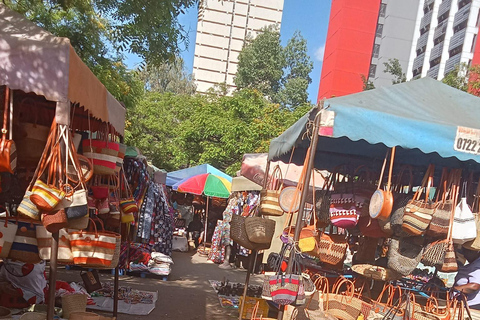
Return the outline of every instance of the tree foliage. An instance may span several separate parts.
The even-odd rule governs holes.
[[[363,74],[361,74],[361,78],[363,85],[363,91],[365,91],[375,89],[375,87],[374,83],[370,80]]]
[[[309,75],[313,68],[313,63],[307,53],[307,44],[305,39],[301,36],[300,32],[295,32],[294,36],[290,39],[285,47],[282,46],[280,40],[280,34],[277,27],[273,25],[272,26],[264,27],[255,39],[250,39],[239,54],[239,61],[235,80],[235,84],[239,90],[246,88],[249,89],[255,89],[262,93],[271,102],[279,103],[282,107],[293,108],[297,107],[308,102],[308,96],[307,92],[308,86],[312,81]]]
[[[139,77],[143,82],[147,90],[161,93],[170,92],[178,94],[194,94],[196,88],[191,75],[187,74],[184,69],[184,62],[182,58],[176,57],[173,63],[165,62],[157,66],[147,66],[139,71]]]
[[[477,96],[480,96],[480,65],[469,66],[465,63],[460,63],[462,64],[457,65],[454,70],[448,73],[442,80],[442,82],[450,86]]]
[[[394,58],[395,59],[388,59],[388,62],[384,62],[385,70],[384,68],[384,73],[388,73],[392,75],[395,79],[392,79],[392,84],[397,84],[401,83],[406,82],[406,75],[403,71],[400,63],[398,59]]]
[[[127,128],[126,139],[127,143],[138,146],[144,153],[156,166],[170,170],[207,163],[224,170],[228,173],[233,175],[239,170],[243,154],[255,152],[266,152],[271,139],[279,135],[303,115],[308,110],[309,106],[301,107],[294,111],[283,108],[266,100],[259,91],[246,89],[234,93],[232,96],[213,95],[175,95],[171,93],[163,93],[147,92],[145,97],[129,114],[129,122]]]

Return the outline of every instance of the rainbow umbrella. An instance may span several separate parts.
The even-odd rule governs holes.
[[[209,204],[208,197],[229,198],[231,191],[231,182],[224,178],[210,173],[205,173],[190,177],[180,181],[172,186],[174,190],[185,193],[189,193],[197,195],[203,195],[207,196],[206,214],[205,219],[204,228],[203,249],[203,253],[205,253],[205,245],[207,232]]]
[[[204,195],[208,197],[229,198],[231,191],[231,182],[224,178],[213,174],[208,173],[204,173],[187,178],[179,182],[172,186],[173,189],[184,193],[191,193],[197,195]]]

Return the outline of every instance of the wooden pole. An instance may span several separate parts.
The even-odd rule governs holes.
[[[59,238],[59,231],[52,234],[51,258],[50,260],[49,281],[48,301],[47,316],[47,320],[53,320],[55,311],[55,297],[56,289],[57,267],[58,244]]]
[[[323,107],[323,101],[318,107],[317,115],[315,119],[312,135],[313,134],[310,146],[310,155],[307,164],[306,174],[305,174],[301,196],[299,209],[297,214],[297,218],[295,226],[294,243],[297,243],[300,235],[300,232],[303,227],[303,220],[304,208],[308,193],[309,189],[309,185],[312,169],[314,168],[314,164],[316,149],[318,141],[318,133],[320,125],[320,120],[321,118],[320,113]],[[287,274],[292,272],[293,266],[293,260],[294,256],[293,251],[290,255],[286,272]],[[283,304],[280,308],[278,315],[278,320],[282,320],[284,312],[284,307]]]

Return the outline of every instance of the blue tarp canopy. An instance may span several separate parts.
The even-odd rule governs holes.
[[[197,166],[174,171],[167,173],[166,184],[168,186],[172,186],[177,183],[187,178],[200,174],[209,173],[222,177],[226,179],[230,182],[232,182],[232,177],[228,175],[216,168],[208,164],[203,164]]]
[[[322,169],[330,169],[339,164],[351,164],[355,165],[370,164],[376,160],[382,162],[388,147],[397,146],[396,162],[421,166],[431,163],[452,167],[474,167],[479,170],[480,156],[476,154],[457,151],[454,147],[466,148],[466,145],[456,140],[457,132],[463,132],[457,137],[471,137],[473,142],[469,147],[478,153],[480,145],[480,98],[456,89],[428,77],[417,80],[331,99],[325,101],[315,163],[315,167]],[[280,160],[288,162],[293,148],[293,162],[299,165],[303,163],[310,142],[304,133],[311,127],[319,109],[314,108],[278,137],[271,141],[269,152],[269,160]]]

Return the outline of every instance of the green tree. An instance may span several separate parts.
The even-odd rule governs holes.
[[[469,66],[465,63],[461,63],[456,66],[454,70],[445,75],[445,76],[442,80],[442,82],[450,86],[468,93],[478,96],[480,96],[480,65]]]
[[[384,68],[384,73],[388,73],[392,75],[395,79],[392,79],[392,84],[397,84],[401,83],[406,82],[406,75],[403,71],[400,63],[398,59],[394,58],[395,59],[388,59],[388,61],[384,62],[385,70]]]
[[[308,103],[308,96],[307,92],[308,86],[312,81],[309,75],[313,68],[313,63],[307,53],[307,44],[305,39],[301,36],[300,32],[295,32],[294,36],[290,39],[284,48],[280,42],[280,34],[277,27],[272,25],[262,29],[255,39],[250,39],[239,54],[239,62],[235,79],[235,84],[238,90],[246,89],[255,89],[259,91],[272,102],[279,103],[282,107],[295,108],[303,104]]]
[[[375,87],[374,83],[370,80],[363,74],[361,74],[361,77],[363,85],[363,91],[365,91],[375,89]]]
[[[272,98],[279,92],[283,75],[283,69],[285,65],[285,59],[283,53],[283,48],[280,41],[280,34],[278,28],[274,25],[262,28],[262,30],[255,39],[249,39],[240,53],[238,59],[238,66],[235,78],[235,84],[239,90],[246,88],[259,90],[264,96]]]
[[[139,78],[144,82],[146,90],[157,92],[159,93],[170,92],[178,94],[194,94],[196,88],[191,76],[184,71],[184,62],[182,58],[176,57],[173,63],[165,62],[157,66],[152,66],[154,67],[147,66],[140,70],[139,71]]]

